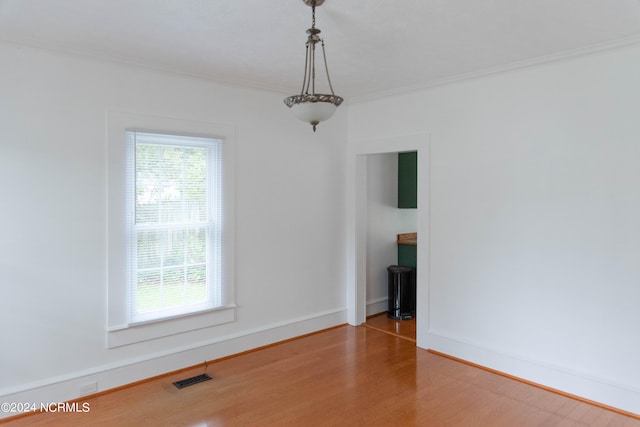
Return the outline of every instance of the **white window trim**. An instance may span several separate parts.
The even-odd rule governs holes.
[[[234,283],[235,224],[234,219],[235,132],[233,126],[124,112],[108,111],[106,117],[107,161],[107,184],[108,246],[107,250],[108,266],[107,292],[108,298],[106,347],[112,348],[217,325],[230,322],[235,320]],[[128,324],[127,315],[127,258],[126,243],[127,235],[126,206],[127,184],[126,180],[127,162],[127,143],[126,134],[127,130],[142,130],[155,133],[200,136],[223,140],[224,199],[223,204],[224,227],[223,232],[223,247],[225,248],[223,262],[223,306],[213,309],[145,323]]]

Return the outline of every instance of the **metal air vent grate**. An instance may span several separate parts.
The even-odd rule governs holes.
[[[199,383],[213,379],[207,374],[202,374],[196,376],[177,381],[173,383],[178,389],[180,389]]]

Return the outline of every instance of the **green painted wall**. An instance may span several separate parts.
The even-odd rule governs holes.
[[[398,158],[398,208],[417,208],[417,152],[408,152],[404,153],[399,153]]]
[[[402,265],[416,267],[417,259],[417,247],[414,245],[398,244],[398,265]]]

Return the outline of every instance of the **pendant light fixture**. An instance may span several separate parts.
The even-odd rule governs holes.
[[[333,115],[337,107],[344,101],[340,96],[335,95],[330,78],[326,58],[324,42],[319,35],[321,31],[315,27],[315,7],[323,4],[325,0],[303,0],[306,5],[312,7],[312,27],[306,31],[308,35],[306,46],[305,70],[301,94],[290,96],[284,99],[284,103],[288,106],[296,117],[302,121],[309,122],[312,126],[315,133],[316,127],[319,123],[328,119]],[[324,64],[328,83],[331,94],[316,93],[315,76],[316,78],[315,60],[316,46],[319,42],[321,46]]]

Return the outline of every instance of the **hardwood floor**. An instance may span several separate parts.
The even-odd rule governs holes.
[[[402,338],[415,342],[416,340],[416,322],[415,318],[410,320],[397,320],[387,317],[386,312],[368,317],[366,320],[365,326],[371,328]]]
[[[640,420],[531,386],[416,348],[415,343],[368,327],[342,326],[252,352],[210,363],[206,371],[214,379],[179,390],[172,385],[174,381],[202,373],[205,367],[195,368],[87,399],[90,409],[88,413],[47,413],[25,416],[5,424],[11,426],[259,426],[560,426],[640,426]]]

